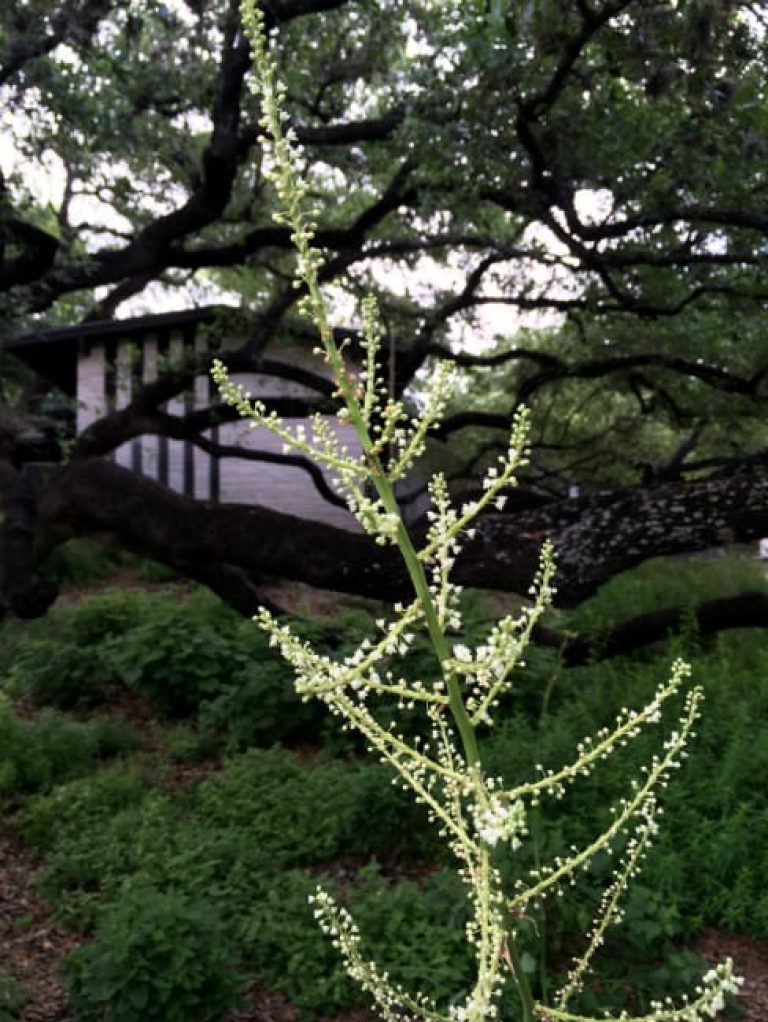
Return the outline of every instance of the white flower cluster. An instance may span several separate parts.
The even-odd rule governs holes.
[[[670,774],[687,754],[686,747],[688,740],[693,734],[693,726],[699,715],[699,707],[703,697],[702,689],[696,688],[687,694],[683,713],[678,726],[664,745],[663,756],[653,756],[648,764],[640,770],[643,781],[636,778],[631,779],[631,793],[612,808],[613,821],[595,840],[582,849],[572,848],[569,857],[555,857],[553,863],[531,872],[527,881],[519,880],[516,886],[516,893],[509,903],[512,910],[519,912],[530,903],[538,904],[542,896],[558,889],[563,882],[573,886],[579,872],[587,868],[598,852],[611,851],[614,840],[636,820],[646,816],[650,798],[658,790],[666,786]],[[520,789],[513,789],[511,796],[520,796]],[[579,773],[578,762],[572,766]]]
[[[510,615],[500,620],[490,631],[485,641],[477,647],[471,670],[467,672],[467,708],[473,725],[493,725],[492,712],[498,705],[500,698],[510,686],[510,678],[515,669],[524,665],[523,655],[536,624],[551,602],[555,591],[552,581],[555,571],[555,564],[552,546],[546,541],[542,547],[540,565],[530,590],[533,601],[532,605],[523,608],[518,615]]]
[[[528,832],[526,824],[526,815],[524,803],[519,799],[510,804],[502,795],[493,795],[485,806],[475,807],[473,814],[475,830],[480,840],[490,847],[495,847],[499,842],[507,842],[514,852],[522,846],[522,839]]]
[[[349,973],[371,997],[385,1022],[487,1022],[496,1018],[506,984],[516,987],[522,1022],[599,1022],[569,1010],[609,926],[621,918],[620,900],[657,831],[658,794],[684,758],[702,698],[699,688],[688,692],[677,726],[667,735],[662,748],[630,782],[628,794],[614,808],[610,824],[590,842],[518,879],[510,895],[504,888],[496,857],[518,851],[527,834],[526,811],[546,798],[555,798],[648,726],[660,722],[665,704],[679,693],[690,671],[685,664],[675,663],[671,677],[641,711],[622,710],[614,724],[578,744],[572,763],[553,771],[539,766],[537,779],[510,786],[484,772],[477,730],[492,725],[494,710],[526,648],[534,626],[553,596],[555,567],[551,548],[545,544],[527,608],[495,624],[474,648],[462,640],[461,591],[450,579],[464,541],[474,537],[475,521],[483,512],[503,509],[505,494],[527,457],[528,412],[518,412],[507,452],[485,473],[481,496],[458,509],[453,506],[445,478],[437,476],[430,485],[432,508],[423,548],[417,550],[401,520],[393,486],[423,453],[428,431],[443,416],[450,387],[450,372],[439,367],[421,413],[414,421],[375,376],[381,333],[374,299],[364,301],[365,378],[350,374],[331,330],[329,311],[318,284],[319,253],[312,248],[314,224],[304,205],[307,193],[299,150],[284,127],[283,92],[265,39],[263,17],[256,0],[245,0],[243,22],[251,40],[263,107],[262,125],[269,138],[269,171],[283,207],[278,219],[290,226],[298,256],[298,277],[338,394],[361,447],[361,458],[353,458],[327,420],[314,419],[310,433],[288,427],[229,381],[222,363],[214,364],[213,375],[225,399],[258,424],[329,469],[364,528],[379,542],[398,546],[415,594],[407,605],[395,605],[391,619],[378,621],[379,634],[339,661],[320,653],[263,610],[257,620],[297,674],[296,688],[303,698],[320,698],[347,728],[355,729],[426,810],[456,857],[471,911],[465,934],[475,957],[475,975],[470,987],[442,1009],[420,994],[409,993],[361,953],[361,936],[349,913],[321,889],[312,899],[316,918],[343,957]],[[614,854],[621,837],[627,842],[586,939],[587,944],[552,1003],[537,1003],[518,957],[515,920],[576,879],[599,851]],[[703,1022],[716,1014],[739,984],[728,961],[707,974],[693,998],[678,1005],[662,1001],[640,1019],[621,1014],[621,1022]],[[427,633],[434,653],[433,680],[408,680],[397,671],[397,659],[409,651],[419,628]],[[383,726],[374,710],[377,697],[394,698],[399,709],[424,712],[425,737],[406,737],[397,721]]]
[[[673,664],[669,680],[660,686],[648,704],[638,711],[624,707],[619,713],[612,728],[602,728],[593,736],[588,736],[578,743],[573,761],[558,771],[545,768],[539,763],[536,770],[542,775],[539,780],[522,784],[516,787],[512,793],[516,797],[527,797],[534,805],[542,795],[559,798],[564,795],[567,785],[574,783],[577,779],[589,776],[600,762],[604,761],[614,752],[639,736],[644,725],[660,723],[663,704],[679,691],[684,681],[690,677],[690,665],[678,659]]]

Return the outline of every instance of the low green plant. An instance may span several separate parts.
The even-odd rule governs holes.
[[[126,882],[176,890],[210,901],[227,924],[227,932],[261,981],[280,988],[311,1018],[361,1005],[365,999],[345,976],[341,962],[313,924],[305,901],[326,869],[332,883],[341,875],[343,896],[365,931],[378,934],[378,955],[400,975],[409,967],[390,945],[399,928],[383,919],[390,898],[379,899],[380,920],[357,903],[358,866],[373,856],[395,874],[425,876],[398,901],[393,880],[385,887],[405,919],[434,882],[431,867],[453,861],[425,813],[376,763],[339,763],[275,748],[232,757],[217,776],[172,796],[148,789],[142,776],[118,765],[32,798],[18,820],[20,831],[42,855],[41,890],[63,920],[80,930],[93,926],[102,907],[117,901]],[[584,1010],[632,1001],[641,1008],[667,990],[686,988],[695,962],[675,945],[707,925],[729,925],[738,930],[768,935],[764,875],[768,830],[768,792],[748,781],[754,756],[741,715],[768,720],[764,693],[752,683],[758,660],[736,667],[741,642],[700,663],[714,711],[700,721],[699,750],[667,797],[668,819],[625,906],[628,921],[608,932],[598,995],[586,983]],[[652,696],[657,664],[627,664],[568,671],[544,721],[531,721],[526,692],[523,711],[511,708],[482,744],[487,770],[535,777],[535,761],[563,763],[587,726],[609,724],[624,702]],[[612,761],[531,822],[531,836],[503,868],[509,882],[541,862],[589,841],[607,819],[606,807],[624,791],[625,764]],[[522,962],[561,961],[587,925],[610,878],[612,858],[602,853],[573,888],[518,925]],[[457,915],[449,910],[447,895],[433,919],[435,946],[457,938]],[[644,753],[635,742],[626,752],[637,767]],[[454,879],[456,912],[467,903]],[[756,746],[768,748],[768,736],[757,730]],[[317,835],[315,809],[324,815]]]
[[[4,971],[0,971],[0,1022],[14,1022],[20,1015],[29,1000],[29,995],[21,984],[12,976]]]
[[[166,584],[180,581],[178,573],[168,566],[159,562],[150,559],[138,558],[131,565],[135,571],[138,578],[142,581],[151,584]]]
[[[234,654],[226,638],[211,625],[204,626],[172,605],[164,605],[156,614],[113,642],[108,652],[110,666],[122,683],[151,699],[162,713],[172,716],[190,715],[204,700],[219,694],[232,667],[241,668],[244,662]]]
[[[149,594],[121,589],[111,589],[104,592],[90,596],[61,608],[52,615],[51,625],[55,636],[72,641],[83,647],[99,647],[107,640],[120,637],[154,614],[159,606],[174,598],[170,596]]]
[[[126,808],[138,805],[149,794],[145,785],[138,773],[116,764],[86,777],[61,784],[49,793],[35,795],[28,799],[16,824],[23,839],[44,851],[63,846],[76,835],[82,835],[86,842],[93,842],[95,835]]]
[[[125,685],[149,697],[164,712],[174,715],[191,713],[202,700],[219,694],[236,674],[260,656],[275,660],[263,638],[245,634],[240,619],[211,594],[194,593],[182,601],[176,591],[153,593],[113,590],[53,610],[47,617],[45,635],[35,628],[14,637],[14,652],[5,669],[4,687],[13,694],[42,704],[66,708],[91,706],[104,700],[119,685]]]
[[[55,638],[33,638],[22,647],[6,675],[5,689],[15,696],[27,699],[37,704],[69,709],[96,705],[104,700],[109,671],[99,650]]]
[[[0,693],[0,801],[35,791],[45,790],[91,772],[100,760],[124,754],[138,747],[139,738],[128,723],[117,718],[98,718],[89,722],[76,721],[48,707],[31,719],[19,718],[5,694]]]
[[[0,802],[19,794],[48,788],[55,782],[87,773],[94,768],[98,752],[98,747],[93,732],[88,726],[69,720],[62,715],[49,710],[42,712],[34,721],[24,720],[16,715],[7,697],[0,693]]]
[[[388,771],[379,765],[370,763],[358,768],[355,773],[353,788],[354,797],[345,818],[340,838],[342,849],[364,859],[370,857],[390,861],[426,862],[435,863],[444,858],[444,846],[429,823],[428,814],[424,806],[416,802],[399,786],[393,785]]]
[[[417,883],[408,881],[393,883],[373,864],[361,870],[338,895],[365,927],[377,934],[376,942],[386,967],[427,986],[435,996],[451,997],[457,982],[471,977],[472,959],[463,940],[463,927],[469,914],[460,882],[450,870],[428,874]],[[341,960],[316,926],[307,910],[307,900],[313,893],[318,879],[298,870],[290,870],[275,878],[244,907],[239,939],[249,959],[257,965],[260,979],[270,988],[284,993],[305,1018],[312,1019],[364,1006],[367,1000],[347,974]],[[323,880],[330,885],[332,877]]]
[[[181,724],[165,733],[164,739],[166,752],[172,761],[187,764],[199,764],[214,755],[218,750],[219,745],[215,735],[200,731],[191,725]]]
[[[39,622],[21,620],[12,616],[6,616],[0,623],[0,685],[20,652],[29,641],[30,633],[35,631]]]
[[[252,749],[230,760],[226,770],[202,783],[194,795],[194,813],[205,819],[205,826],[224,832],[237,831],[247,836],[254,848],[254,854],[273,869],[320,862],[343,850],[342,834],[358,797],[358,769],[335,760],[317,759],[310,766],[288,751],[277,747],[270,750]]]
[[[125,717],[116,714],[104,716],[99,715],[92,717],[88,724],[96,744],[99,757],[103,759],[125,756],[137,750],[143,743],[135,725]]]
[[[321,253],[311,246],[315,226],[304,204],[309,186],[300,178],[301,157],[286,121],[276,59],[266,40],[264,14],[254,0],[243,0],[243,24],[251,43],[262,103],[261,124],[270,149],[267,170],[283,207],[276,219],[288,225],[298,256],[297,280],[343,407],[340,420],[353,428],[362,453],[354,460],[331,425],[317,415],[310,433],[292,428],[230,381],[220,360],[214,363],[213,375],[225,400],[288,447],[330,469],[360,525],[379,545],[397,547],[413,587],[413,598],[380,622],[378,635],[362,641],[352,654],[334,659],[317,650],[264,610],[258,615],[261,626],[297,673],[296,688],[305,697],[319,699],[350,728],[355,729],[428,811],[455,858],[467,895],[469,914],[464,930],[473,962],[472,978],[437,1000],[423,983],[415,990],[394,981],[380,960],[373,959],[349,910],[321,885],[313,896],[314,915],[343,958],[347,972],[370,997],[385,1022],[406,1018],[435,1022],[486,1022],[511,1004],[520,1022],[583,1022],[596,1016],[578,1011],[578,998],[607,930],[623,916],[621,901],[657,833],[658,794],[680,763],[699,714],[702,692],[697,687],[682,696],[689,669],[680,662],[639,712],[622,709],[610,726],[579,742],[572,760],[561,766],[536,768],[534,779],[511,781],[487,771],[478,737],[495,723],[500,698],[552,593],[553,555],[545,546],[532,590],[533,605],[495,624],[474,648],[452,638],[462,627],[458,588],[450,576],[464,536],[473,534],[479,513],[503,505],[504,493],[525,458],[526,416],[518,415],[508,450],[484,476],[481,497],[454,509],[444,476],[434,476],[429,485],[432,506],[426,538],[417,550],[401,518],[393,488],[424,451],[426,434],[441,418],[450,390],[444,362],[435,371],[419,417],[413,423],[402,402],[391,399],[375,374],[381,332],[373,299],[363,301],[364,376],[360,382],[349,373],[331,327],[329,307],[320,290]],[[531,870],[515,870],[515,855],[528,841],[541,803],[563,798],[575,782],[661,720],[663,709],[681,697],[677,720],[658,752],[630,776],[629,788],[598,836]],[[614,854],[617,861],[567,975],[553,991],[546,964],[525,953],[520,922],[584,873],[600,854]],[[691,1000],[654,1004],[644,1022],[693,1022],[715,1015],[738,984],[729,961],[706,973]],[[434,655],[432,673],[414,681],[386,668],[387,658],[410,649],[417,629],[427,633]],[[396,697],[399,708],[423,711],[428,737],[404,735],[395,722],[384,727],[369,707],[379,699]],[[512,869],[512,885],[503,881]]]
[[[47,794],[30,798],[17,820],[18,833],[41,853],[45,862],[39,878],[41,892],[56,908],[60,916],[81,928],[91,926],[99,903],[107,904],[115,899],[127,877],[157,886],[181,888],[196,896],[203,892],[226,907],[226,918],[239,916],[258,876],[297,866],[314,867],[340,853],[352,819],[361,820],[360,768],[322,759],[308,765],[290,752],[277,748],[270,750],[253,750],[229,760],[222,771],[188,790],[170,794],[149,788],[138,773],[116,766],[60,786]]]
[[[151,615],[153,608],[152,598],[138,593],[109,591],[60,607],[53,608],[46,617],[44,632],[33,622],[11,632],[11,655],[1,657],[4,688],[14,695],[42,705],[50,705],[63,709],[88,707],[101,703],[114,687],[115,673],[106,654],[110,640],[128,632],[146,615]]]
[[[240,982],[236,970],[237,962],[223,935],[223,928],[208,904],[194,902],[180,893],[143,887],[126,890],[120,900],[105,912],[98,925],[95,941],[69,955],[61,968],[69,990],[69,1003],[75,1022],[218,1022],[235,1003]]]
[[[209,594],[197,593],[184,602],[166,597],[149,598],[144,615],[129,629],[100,647],[111,671],[122,683],[151,699],[161,712],[170,716],[189,716],[205,701],[210,702],[248,683],[263,662],[274,665],[275,658],[264,639],[245,632],[238,616]]]
[[[254,746],[270,746],[276,742],[289,743],[316,736],[323,729],[327,716],[321,708],[310,706],[300,700],[295,692],[292,678],[283,663],[274,659],[252,661],[243,665],[234,675],[223,682],[221,692],[213,699],[203,702],[200,708],[199,719],[201,733],[220,737],[228,753],[238,751]]]
[[[58,546],[47,558],[43,567],[44,575],[61,585],[70,587],[83,586],[108,579],[123,565],[124,555],[87,538],[74,538]]]
[[[693,607],[704,601],[737,594],[749,590],[765,591],[768,585],[760,563],[744,556],[714,556],[695,555],[677,557],[672,560],[661,558],[652,559],[611,579],[590,599],[573,610],[569,618],[569,627],[578,632],[597,632],[616,622],[663,607]]]

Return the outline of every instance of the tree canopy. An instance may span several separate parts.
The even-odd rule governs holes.
[[[422,379],[440,358],[454,361],[463,374],[454,405],[430,448],[429,464],[445,466],[456,490],[469,489],[504,439],[517,406],[526,402],[533,410],[532,460],[506,513],[487,517],[458,571],[465,583],[525,591],[541,539],[551,535],[560,551],[560,599],[576,602],[618,571],[654,554],[692,550],[768,534],[766,385],[761,315],[765,307],[768,222],[768,18],[763,4],[729,0],[553,0],[408,3],[397,0],[263,0],[285,86],[291,127],[302,145],[317,216],[324,282],[339,298],[339,329],[355,343],[362,295],[378,294],[387,336],[387,375],[394,390],[417,401]],[[6,160],[0,164],[0,305],[3,337],[141,310],[218,303],[238,306],[245,342],[230,358],[232,369],[258,367],[265,344],[286,339],[314,344],[292,284],[294,253],[289,230],[272,219],[277,202],[266,177],[257,99],[248,88],[249,53],[234,0],[22,0],[0,12],[0,80]],[[50,387],[4,355],[2,385],[3,604],[22,613],[38,613],[52,597],[34,574],[51,549],[72,534],[97,534],[167,562],[211,585],[242,609],[252,608],[259,579],[276,575],[393,598],[404,583],[386,557],[371,559],[362,538],[331,531],[296,530],[270,510],[222,506],[205,522],[193,501],[150,485],[106,460],[119,443],[148,431],[195,439],[226,412],[216,403],[207,415],[170,417],[163,408],[209,365],[205,355],[170,372],[74,441],[68,462],[33,494],[21,471],[29,427],[50,415]],[[306,411],[334,407],[325,381],[318,379]],[[253,522],[271,542],[254,542]]]

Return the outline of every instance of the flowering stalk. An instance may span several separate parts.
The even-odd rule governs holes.
[[[511,983],[518,991],[522,1022],[598,1022],[569,1012],[569,1001],[577,991],[608,926],[621,916],[619,901],[653,834],[657,791],[684,756],[701,700],[700,689],[689,692],[680,722],[615,811],[611,824],[590,844],[518,881],[511,896],[505,894],[496,860],[500,848],[515,853],[527,837],[527,813],[545,797],[560,798],[567,787],[660,718],[663,704],[680,690],[689,670],[679,663],[645,709],[621,712],[614,725],[579,744],[572,763],[556,772],[539,767],[537,780],[512,786],[484,771],[476,729],[492,726],[494,710],[511,685],[510,673],[522,656],[534,626],[553,596],[554,555],[545,543],[528,608],[497,623],[474,650],[449,638],[461,629],[460,588],[451,581],[452,567],[479,514],[504,505],[503,490],[515,484],[515,473],[526,462],[528,417],[524,410],[516,417],[508,449],[485,475],[481,497],[454,509],[444,477],[436,476],[429,485],[432,502],[425,544],[417,550],[400,515],[393,488],[424,452],[428,430],[440,422],[450,391],[450,374],[443,368],[434,373],[422,413],[412,422],[403,404],[388,396],[375,371],[381,335],[374,298],[363,303],[363,379],[349,369],[332,333],[330,308],[318,283],[322,256],[312,243],[316,227],[306,206],[307,189],[295,136],[285,128],[284,94],[257,0],[243,0],[243,24],[251,43],[267,148],[266,165],[281,204],[275,219],[289,226],[297,254],[296,285],[303,292],[302,305],[319,332],[319,352],[329,367],[342,407],[338,419],[353,429],[362,454],[353,458],[325,417],[314,416],[309,430],[289,427],[229,379],[223,363],[215,361],[212,374],[224,398],[254,425],[268,429],[289,448],[310,456],[332,472],[334,482],[363,528],[380,545],[394,544],[400,551],[414,590],[409,605],[395,604],[391,620],[377,622],[381,636],[363,641],[354,653],[339,661],[318,653],[263,609],[256,619],[296,673],[296,689],[302,697],[319,699],[350,728],[357,730],[425,807],[457,858],[472,912],[466,932],[477,962],[475,980],[463,1000],[442,1009],[423,994],[406,991],[361,953],[359,932],[349,913],[320,888],[313,899],[315,916],[343,957],[349,973],[371,997],[385,1022],[483,1022],[497,1018],[504,988]],[[514,923],[523,911],[573,879],[598,851],[610,851],[619,836],[635,833],[603,899],[583,952],[553,1004],[537,1003],[519,960]],[[666,1003],[632,1022],[695,1022],[720,1010],[724,994],[737,988],[729,961],[706,975],[694,998],[677,1007]],[[392,662],[408,651],[418,628],[426,630],[435,655],[434,678],[414,681],[399,677]],[[378,697],[395,695],[399,708],[422,711],[427,727],[426,737],[405,738],[395,724],[381,725],[373,708]]]

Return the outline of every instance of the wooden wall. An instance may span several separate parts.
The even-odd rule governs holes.
[[[189,442],[154,436],[143,436],[121,446],[114,454],[116,462],[196,498],[260,505],[300,517],[358,531],[359,525],[349,512],[328,502],[316,488],[310,476],[301,468],[239,458],[214,459]],[[204,342],[191,331],[172,330],[143,336],[140,340],[130,339],[83,342],[78,361],[78,432],[105,413],[128,404],[137,385],[155,379],[159,365],[178,363],[191,345],[199,351]],[[282,444],[265,429],[251,429],[246,421],[218,426],[208,435],[218,443],[282,454]],[[300,397],[312,393],[302,385],[268,376],[244,375],[233,378],[244,385],[255,397]],[[169,414],[180,415],[209,404],[213,387],[208,377],[199,376],[190,392],[168,403]],[[319,373],[323,363],[306,351],[281,349],[268,352],[270,359],[298,364]],[[351,450],[359,449],[352,428],[336,424]],[[286,420],[295,425],[306,420]]]

